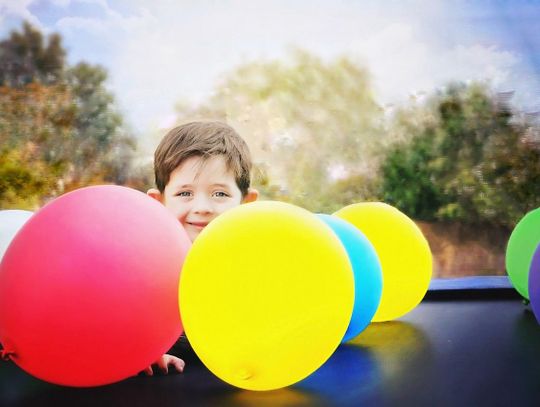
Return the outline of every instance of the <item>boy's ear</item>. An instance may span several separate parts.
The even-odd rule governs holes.
[[[258,190],[251,188],[249,188],[247,193],[244,198],[243,197],[242,203],[247,203],[256,201],[258,198],[259,194]]]
[[[147,191],[147,195],[155,199],[161,203],[163,203],[163,196],[158,189],[152,188]]]

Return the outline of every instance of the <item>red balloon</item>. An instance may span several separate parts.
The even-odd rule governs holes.
[[[178,285],[181,268],[191,243],[180,223],[158,202],[138,191],[119,186],[96,186],[77,190],[61,196],[38,211],[21,229],[10,245],[0,265],[0,342],[5,350],[1,352],[30,374],[47,381],[69,386],[95,386],[115,382],[136,374],[155,361],[169,349],[182,332],[178,303]]]

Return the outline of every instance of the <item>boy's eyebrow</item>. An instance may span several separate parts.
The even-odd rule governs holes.
[[[178,188],[187,188],[192,187],[192,184],[179,184],[181,185],[176,185],[173,187]]]
[[[228,188],[231,186],[229,184],[225,183],[214,183],[209,186],[213,187],[217,187]],[[179,189],[185,188],[189,188],[193,187],[194,184],[181,184],[174,187],[177,188],[181,188]]]

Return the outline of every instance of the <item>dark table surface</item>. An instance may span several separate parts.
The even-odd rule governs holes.
[[[186,354],[187,366],[184,373],[150,377],[138,376],[111,385],[94,388],[70,388],[45,383],[28,375],[10,362],[0,362],[0,406],[174,406],[491,406],[540,406],[540,326],[532,313],[504,278],[490,279],[465,279],[449,281],[434,281],[423,302],[407,315],[395,321],[372,324],[351,343],[339,347],[330,360],[311,376],[294,386],[269,392],[252,392],[235,388],[219,380],[199,362],[194,354]]]

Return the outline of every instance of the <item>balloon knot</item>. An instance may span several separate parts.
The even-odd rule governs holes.
[[[240,369],[238,373],[238,378],[242,380],[248,380],[252,377],[252,373],[247,369]]]
[[[12,355],[15,353],[4,349],[0,349],[0,359],[5,360],[3,361],[8,361],[12,359]]]

